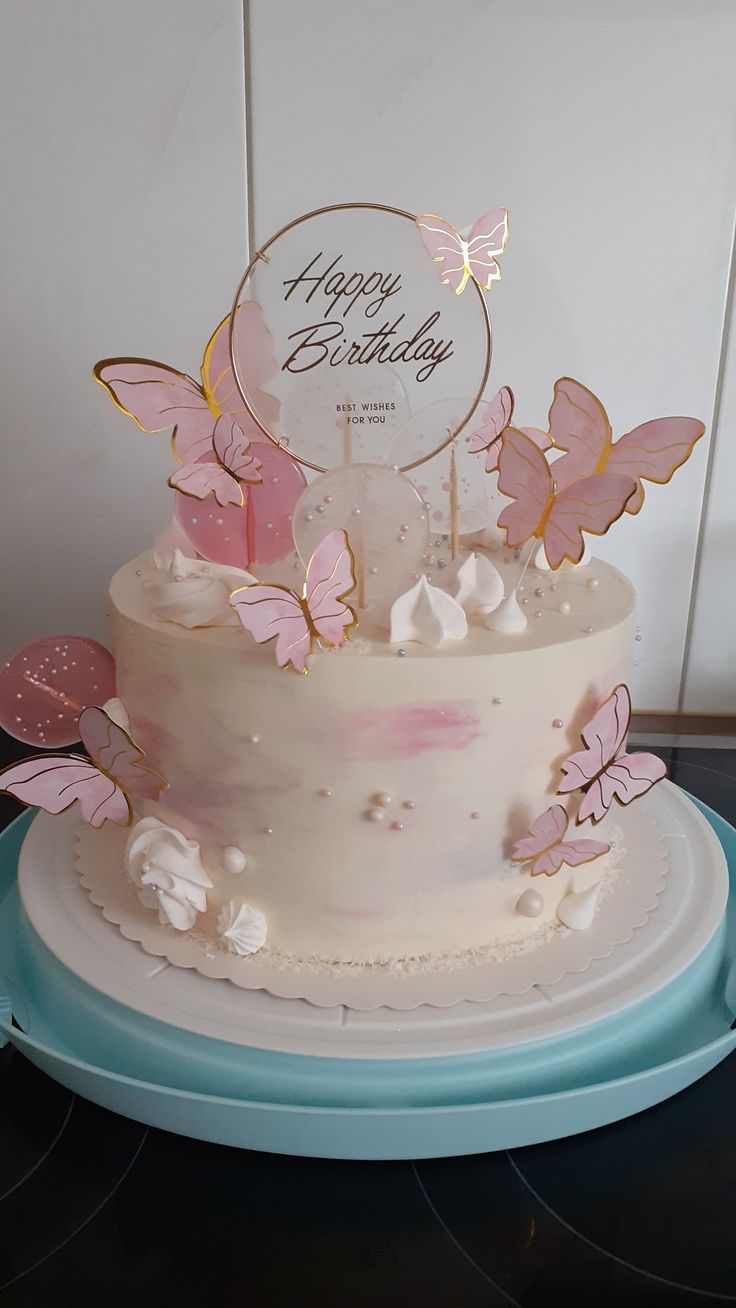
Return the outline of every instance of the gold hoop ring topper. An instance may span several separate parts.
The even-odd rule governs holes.
[[[236,385],[248,413],[261,432],[276,446],[286,450],[295,461],[317,473],[322,473],[332,470],[302,457],[289,447],[288,433],[278,436],[268,429],[251,403],[235,349],[235,321],[243,292],[259,262],[271,263],[267,252],[287,233],[304,223],[328,214],[347,211],[373,211],[392,215],[417,225],[420,216],[393,206],[370,202],[346,202],[325,206],[299,215],[274,233],[252,256],[236,290],[230,315],[229,340],[230,358]],[[486,297],[477,281],[471,280],[470,284],[481,308],[481,321],[484,338],[484,360],[480,380],[467,411],[453,428],[448,428],[441,442],[428,453],[399,468],[400,472],[407,473],[427,462],[451,445],[473,416],[481,399],[489,376],[492,354],[492,327]]]

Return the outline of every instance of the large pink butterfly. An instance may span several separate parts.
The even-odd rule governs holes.
[[[614,444],[611,426],[605,409],[596,396],[578,381],[565,377],[555,383],[553,400],[549,413],[549,432],[555,446],[566,452],[554,464],[554,478],[559,491],[594,473],[609,472],[631,476],[637,484],[636,492],[626,504],[626,512],[637,514],[644,504],[643,479],[664,485],[689,457],[698,439],[705,433],[703,422],[687,417],[669,417],[648,421],[622,436]]]
[[[508,234],[508,215],[504,208],[496,208],[482,215],[473,226],[466,241],[448,221],[431,214],[422,214],[417,217],[416,224],[422,243],[433,261],[438,262],[441,282],[450,286],[455,295],[460,295],[471,277],[483,290],[489,290],[493,282],[501,277],[501,270],[494,256],[503,252]]]
[[[61,813],[78,800],[83,820],[98,828],[107,819],[122,825],[129,825],[132,815],[128,792],[155,800],[167,783],[156,773],[141,765],[144,755],[128,735],[101,707],[89,706],[82,711],[78,722],[80,738],[91,758],[78,755],[37,756],[12,765],[0,774],[0,787],[27,805],[38,806],[52,814]]]
[[[229,316],[218,327],[206,347],[201,368],[202,384],[168,366],[147,360],[127,358],[104,360],[95,365],[94,376],[108,391],[117,407],[147,432],[159,432],[173,427],[172,446],[178,461],[188,466],[212,455],[215,424],[222,415],[234,420],[245,439],[265,439],[245,407],[236,385],[230,361],[229,348]],[[253,301],[240,306],[236,320],[236,342],[249,396],[264,424],[275,423],[278,417],[278,401],[260,388],[278,371],[272,340],[265,324],[260,306]]]
[[[631,714],[631,702],[628,688],[621,683],[613,692],[581,732],[586,749],[572,755],[561,766],[564,778],[557,791],[562,794],[583,790],[583,799],[576,819],[578,824],[590,819],[596,824],[606,815],[614,799],[623,805],[648,792],[652,786],[666,775],[665,763],[650,753],[626,754],[625,749]]]
[[[486,452],[485,472],[490,473],[497,468],[503,434],[510,425],[514,407],[514,397],[510,388],[502,387],[489,403],[480,426],[472,432],[468,440],[468,452],[472,454]],[[548,449],[552,443],[547,433],[531,427],[518,428],[533,441],[541,451]]]
[[[216,460],[207,459],[193,463],[186,463],[170,476],[168,484],[187,495],[201,500],[212,494],[221,506],[232,504],[240,507],[244,501],[241,483],[257,483],[262,481],[262,464],[250,451],[250,442],[239,425],[228,415],[223,414],[216,422],[212,436],[212,445]]]
[[[558,568],[565,558],[576,564],[582,557],[585,546],[582,530],[601,536],[622,514],[629,498],[637,487],[631,477],[610,473],[590,476],[557,494],[549,465],[534,441],[519,430],[508,428],[503,437],[499,461],[498,489],[515,502],[502,509],[497,525],[506,530],[509,547],[518,547],[534,536],[543,541],[546,556],[552,570]]]
[[[276,661],[282,668],[291,664],[298,672],[307,672],[306,661],[317,640],[330,648],[345,644],[349,630],[358,623],[354,609],[344,603],[344,599],[355,587],[354,559],[345,531],[338,530],[327,534],[310,559],[301,598],[285,586],[256,583],[236,590],[230,599],[243,625],[259,644],[276,637]]]
[[[516,842],[513,849],[512,861],[522,863],[532,861],[531,874],[552,876],[557,873],[563,864],[573,867],[589,862],[608,852],[610,848],[608,844],[588,839],[569,841],[564,840],[568,825],[568,815],[562,805],[553,805],[532,822],[528,836]]]

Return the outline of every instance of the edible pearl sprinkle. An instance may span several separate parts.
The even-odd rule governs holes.
[[[562,728],[564,724],[562,720],[556,717],[552,722],[552,726],[555,728]]]
[[[392,802],[392,797],[390,793],[386,791],[378,791],[372,797],[372,802],[379,807],[384,808],[389,807]]]
[[[544,588],[536,587],[534,593],[536,597],[541,598],[545,596],[545,592]]]
[[[492,702],[494,705],[498,705],[502,704],[502,697],[498,696],[494,697],[493,698]]]
[[[477,811],[473,811],[470,813],[470,817],[472,820],[476,820],[480,818],[480,813]]]
[[[324,514],[325,510],[325,506],[322,504],[318,504],[320,505],[315,506],[315,512],[319,514]]]
[[[273,834],[274,829],[271,827],[267,827],[264,829],[264,833],[269,836]]]
[[[529,917],[537,917],[543,912],[544,906],[544,900],[541,894],[532,890],[527,890],[522,894],[517,902],[517,911],[523,915]]]
[[[585,632],[586,634],[590,634],[592,633],[594,629],[592,626],[589,626],[585,628]]]
[[[249,743],[254,744],[258,744],[260,740],[260,736],[256,734],[252,734],[248,737]]]
[[[416,802],[411,799],[403,801],[402,807],[408,810],[414,810],[416,807]]]
[[[542,617],[542,611],[540,610],[536,610],[538,611],[535,611],[533,616],[538,619]]]
[[[135,574],[137,577],[141,577],[143,575],[142,570],[138,569],[137,569]]]
[[[331,789],[327,788],[323,788],[318,791],[318,795],[321,797],[331,797],[332,793]]]
[[[559,606],[559,611],[564,614],[569,614],[571,611],[571,605],[569,601],[562,601]]]
[[[351,511],[353,517],[357,517],[361,516],[361,509],[356,506]]]
[[[588,589],[595,589],[598,587],[599,583],[597,578],[593,577],[588,580],[586,584],[587,584]]]
[[[405,657],[406,655],[406,650],[402,648],[400,648],[396,651],[397,657]]]
[[[247,857],[243,851],[237,846],[228,846],[223,849],[222,858],[222,862],[225,869],[228,873],[237,875],[244,871],[248,862]]]
[[[385,816],[383,808],[372,808],[368,810],[366,817],[373,822],[382,822]]]
[[[390,824],[391,830],[398,831],[402,831],[404,828],[404,824],[399,821],[395,821]]]

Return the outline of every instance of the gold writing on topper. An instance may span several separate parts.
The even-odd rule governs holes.
[[[298,293],[319,316],[317,320],[289,334],[287,340],[295,344],[281,366],[282,371],[302,373],[326,363],[332,366],[378,363],[393,364],[400,362],[417,365],[416,380],[421,383],[429,379],[436,368],[454,355],[453,341],[434,334],[442,313],[437,309],[415,328],[405,325],[406,314],[388,302],[402,291],[401,273],[348,271],[341,267],[343,257],[340,253],[331,259],[320,250],[296,276],[283,280],[285,302]],[[356,333],[355,319],[367,319],[370,330]],[[349,326],[346,319],[357,310]]]

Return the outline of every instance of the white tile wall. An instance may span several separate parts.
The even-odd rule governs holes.
[[[107,586],[112,570],[147,544],[169,515],[167,436],[145,436],[118,413],[90,372],[100,357],[131,354],[157,359],[196,373],[209,331],[227,311],[246,255],[243,59],[243,15],[240,0],[128,0],[122,5],[85,0],[30,0],[3,5],[0,38],[0,176],[2,180],[3,285],[0,306],[0,415],[3,457],[2,565],[3,608],[2,651],[11,651],[36,636],[62,630],[104,636]]]
[[[571,372],[601,395],[619,432],[662,412],[690,412],[711,423],[716,392],[736,192],[733,57],[736,11],[729,0],[523,1],[435,0],[250,0],[251,205],[256,240],[308,207],[345,199],[378,199],[414,210],[429,207],[463,226],[490,203],[506,203],[512,216],[503,284],[492,295],[496,347],[492,383],[515,387],[521,421],[542,422],[556,376]],[[166,437],[144,436],[123,420],[89,374],[93,361],[107,355],[140,353],[195,373],[206,334],[227,308],[246,255],[243,13],[239,0],[129,0],[124,7],[90,0],[16,0],[3,8],[0,62],[3,274],[0,382],[5,500],[2,531],[3,583],[9,598],[2,650],[56,629],[104,634],[104,594],[110,572],[151,538],[168,511]],[[640,708],[673,708],[678,704],[708,453],[706,441],[668,489],[651,488],[642,517],[616,526],[600,551],[631,574],[639,588],[642,635],[635,691]],[[727,361],[684,703],[694,709],[736,712],[736,626],[722,615],[733,604],[736,358]]]

